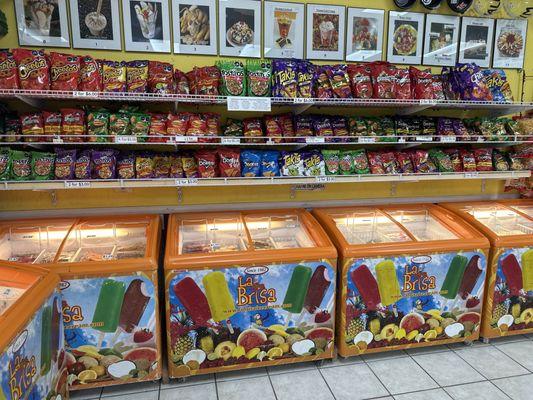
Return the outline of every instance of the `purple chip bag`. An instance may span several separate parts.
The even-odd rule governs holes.
[[[439,117],[437,123],[437,135],[442,136],[454,136],[455,132],[453,126],[453,122],[451,119],[447,118]]]
[[[134,153],[130,152],[120,154],[117,158],[116,169],[118,179],[131,179],[135,178],[135,157]]]
[[[314,135],[320,137],[330,137],[334,135],[332,126],[330,118],[327,116],[323,116],[317,115],[312,117]],[[328,143],[332,141],[332,139],[327,139]]]
[[[346,65],[340,64],[335,65],[326,67],[326,72],[333,92],[335,97],[340,98],[352,98],[352,94],[349,77],[347,73]]]
[[[273,97],[294,98],[297,96],[297,89],[298,85],[297,78],[297,71],[298,65],[295,60],[273,60],[272,65],[273,88],[272,93]]]
[[[301,60],[303,61],[298,61],[297,78],[297,96],[301,98],[310,98],[314,97],[314,86],[315,70],[315,66],[309,62]]]
[[[322,66],[315,69],[315,83],[314,81],[315,89],[315,93],[316,97],[321,99],[330,98],[334,98],[334,93],[331,86],[328,76],[328,66]]]
[[[116,175],[116,150],[97,150],[92,152],[92,160],[93,168],[92,175],[93,179],[114,179]]]
[[[468,140],[471,138],[469,132],[461,119],[452,119],[452,124],[454,131],[455,134],[459,141],[460,140]]]
[[[492,95],[488,86],[484,75],[481,69],[476,64],[470,63],[465,64],[457,64],[456,70],[456,78],[458,86],[460,86],[461,99],[469,101],[492,101]]]
[[[313,136],[314,131],[313,130],[313,117],[308,115],[297,115],[294,119],[294,137],[302,137]],[[304,142],[305,140],[300,139],[296,139],[297,142]]]
[[[69,180],[74,179],[75,165],[76,160],[77,150],[73,149],[62,149],[58,148],[55,149],[56,157],[55,162],[54,175],[55,179],[62,180]]]
[[[75,171],[74,175],[76,179],[85,180],[91,178],[91,150],[83,150],[78,156],[75,162]]]

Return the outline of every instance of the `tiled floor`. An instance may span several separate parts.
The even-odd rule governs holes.
[[[405,400],[510,400],[533,400],[533,335],[494,339],[488,344],[477,342],[470,346],[459,344],[398,352],[392,352],[324,362],[316,365],[311,363],[270,368],[265,368],[196,377],[181,382],[172,380],[170,384],[150,383],[124,386],[91,391],[74,392],[71,397],[75,400],[105,399],[116,400],[252,400],[350,400],[374,399]]]

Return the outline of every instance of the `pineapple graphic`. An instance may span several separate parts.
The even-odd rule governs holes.
[[[178,337],[175,341],[172,346],[172,362],[176,363],[180,362],[185,354],[194,348],[194,341],[190,334],[188,327],[181,326],[181,331]],[[179,327],[176,331],[180,331]]]
[[[346,332],[346,342],[348,343],[353,342],[354,339],[356,335],[364,330],[366,325],[366,320],[365,316],[362,315],[360,316],[352,319],[348,325]]]
[[[496,290],[494,296],[494,304],[492,312],[491,321],[491,325],[496,326],[499,319],[508,313],[509,308],[510,304],[509,295],[509,291],[505,283],[501,283],[496,286]]]

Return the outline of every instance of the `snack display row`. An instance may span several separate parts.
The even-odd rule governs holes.
[[[508,102],[515,101],[504,71],[491,69],[483,70],[475,64],[458,64],[454,67],[443,67],[440,74],[432,74],[431,69],[398,68],[387,62],[374,62],[366,64],[315,65],[308,61],[292,59],[256,60],[219,60],[215,66],[197,67],[186,73],[174,68],[171,64],[157,61],[136,60],[127,62],[121,61],[97,60],[89,56],[78,56],[53,52],[47,54],[42,50],[32,50],[16,48],[11,53],[7,50],[0,52],[0,73],[5,77],[0,83],[1,89],[15,89],[145,93],[244,96],[268,96],[286,98],[349,98],[458,100]]]
[[[166,114],[143,111],[137,106],[124,105],[117,111],[102,109],[63,108],[58,111],[29,112],[19,115],[7,112],[0,118],[0,141],[11,142],[52,142],[54,137],[60,137],[65,142],[115,142],[119,136],[133,136],[136,142],[164,143],[175,140],[175,136],[186,136],[197,137],[197,142],[216,143],[220,141],[217,137],[222,136],[242,137],[247,143],[263,143],[265,138],[274,143],[301,142],[310,136],[325,137],[327,142],[349,142],[358,137],[378,137],[376,141],[395,142],[400,137],[414,141],[418,136],[430,141],[436,136],[452,136],[464,141],[508,141],[519,135],[525,138],[533,135],[533,118],[482,118],[458,119],[446,118],[389,116],[381,117],[364,117],[329,115],[294,115],[290,113],[242,119],[229,118],[222,127],[220,114],[183,112]]]
[[[453,148],[403,151],[384,150],[368,151],[364,149],[348,150],[334,150],[330,149],[298,151],[244,150],[223,147],[216,150],[199,150],[189,153],[120,152],[112,149],[79,150],[58,148],[53,152],[13,150],[6,148],[0,149],[0,180],[61,180],[185,178],[309,176],[372,174],[394,174],[471,172],[480,171],[521,171],[532,168],[533,152],[529,146],[508,151],[490,148],[460,149]]]

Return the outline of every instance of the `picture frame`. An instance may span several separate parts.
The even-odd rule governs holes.
[[[54,0],[54,3],[42,4],[25,0],[14,0],[17,25],[18,38],[20,46],[59,47],[70,48],[70,41],[69,26],[67,11],[67,4],[66,0]]]
[[[496,22],[493,56],[493,67],[496,68],[522,69],[524,65],[524,58],[526,46],[528,19],[497,19]]]
[[[216,0],[172,0],[173,30],[173,53],[178,54],[217,55],[218,42],[216,20],[217,16],[216,9]]]
[[[304,34],[305,18],[305,5],[302,3],[294,3],[271,1],[264,1],[264,24],[265,28],[263,49],[264,57],[269,58],[295,58],[304,59],[305,38]]]
[[[423,64],[431,66],[453,66],[456,64],[460,31],[460,17],[452,15],[429,14],[426,16],[424,42]]]
[[[112,0],[102,0],[99,11],[95,3],[82,0],[70,0],[71,27],[73,48],[86,49],[121,50],[122,46],[121,28],[119,2]]]
[[[306,44],[306,56],[309,59],[322,60],[344,60],[345,46],[345,20],[346,8],[343,6],[333,5],[307,4],[306,19],[306,33],[307,37]]]
[[[494,20],[487,18],[463,17],[462,20],[461,34],[459,46],[459,63],[475,63],[482,68],[486,68],[490,67],[490,63],[493,50],[494,28]]]
[[[396,64],[409,64],[418,65],[422,63],[423,45],[423,36],[425,20],[422,13],[407,12],[389,11],[389,25],[388,34],[387,57],[387,61]],[[395,44],[395,36],[402,35],[406,36],[409,40],[405,39],[402,45]]]
[[[169,20],[170,17],[168,0],[150,0],[146,1],[136,0],[122,0],[123,11],[125,51],[171,53],[170,23]],[[142,9],[143,5],[146,5],[146,9]]]
[[[219,54],[223,56],[261,58],[262,7],[261,0],[219,0]]]
[[[346,61],[362,62],[381,61],[383,52],[384,20],[385,10],[375,9],[355,8],[349,7],[347,15],[346,52]]]

